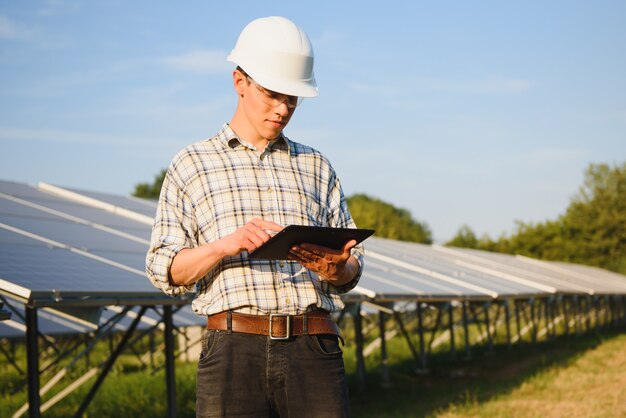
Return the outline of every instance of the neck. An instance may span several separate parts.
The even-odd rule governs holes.
[[[248,124],[244,123],[235,115],[229,124],[231,128],[237,135],[239,137],[255,147],[258,150],[264,150],[268,144],[273,138],[266,138],[261,136],[253,127]]]

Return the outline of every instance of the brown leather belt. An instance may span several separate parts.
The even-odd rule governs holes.
[[[340,336],[339,328],[335,322],[330,318],[330,313],[323,311],[316,311],[300,315],[292,315],[274,314],[265,316],[259,315],[249,315],[232,312],[224,312],[209,316],[208,315],[207,328],[211,330],[221,330],[242,333],[265,335],[274,340],[286,340],[294,336],[322,334],[330,334]]]

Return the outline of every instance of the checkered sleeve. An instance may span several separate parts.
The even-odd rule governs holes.
[[[329,195],[329,200],[327,203],[329,210],[329,225],[333,227],[353,228],[357,227],[349,211],[345,197],[342,190],[340,182],[334,171],[331,168]],[[359,265],[359,269],[354,279],[345,285],[335,287],[336,291],[340,294],[346,293],[353,289],[358,283],[362,274],[364,263],[364,249],[363,244],[359,244],[351,250]]]
[[[165,177],[162,187],[152,231],[150,246],[146,258],[146,273],[153,285],[169,295],[174,296],[195,290],[195,284],[184,286],[173,285],[170,280],[169,271],[174,258],[183,248],[191,248],[195,246],[194,230],[195,222],[192,216],[192,206],[189,198],[181,184],[185,184],[181,180],[177,168],[184,165],[180,163],[185,156],[178,155],[171,164]]]

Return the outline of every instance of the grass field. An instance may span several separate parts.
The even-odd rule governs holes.
[[[361,391],[354,375],[353,346],[346,346],[346,363],[350,384],[352,417],[407,417],[539,417],[543,418],[560,417],[626,417],[626,333],[593,334],[534,345],[518,344],[511,349],[501,346],[489,354],[474,350],[473,358],[452,360],[446,352],[431,356],[430,373],[418,374],[405,343],[399,339],[389,340],[390,366],[390,386],[382,388],[376,352],[369,357],[366,387]],[[88,417],[164,417],[167,411],[163,371],[144,370],[137,365],[132,355],[125,355],[118,362],[87,410]],[[26,392],[22,384],[23,378],[4,361],[0,365],[0,417],[10,417],[25,402]],[[179,363],[176,370],[179,417],[194,417],[195,363]],[[44,413],[42,417],[64,417],[73,416],[93,380]],[[88,366],[79,367],[63,380],[71,381],[84,373]],[[44,397],[44,401],[54,395],[53,391]]]
[[[481,354],[470,360],[450,362],[440,361],[429,375],[418,375],[412,372],[412,364],[406,361],[393,367],[391,375],[392,385],[384,390],[376,383],[376,376],[371,376],[366,391],[352,394],[352,417],[436,417],[440,418],[467,417],[539,417],[543,418],[562,417],[572,418],[593,417],[626,417],[626,334],[601,335],[590,335],[533,346],[527,345],[514,346],[510,351],[503,347],[493,354]]]

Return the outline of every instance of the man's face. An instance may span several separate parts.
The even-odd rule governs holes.
[[[271,140],[275,138],[281,133],[288,123],[295,110],[298,98],[293,96],[289,96],[271,91],[264,88],[258,84],[252,79],[238,72],[240,79],[235,81],[238,86],[238,93],[243,94],[242,101],[243,109],[250,128],[261,138]]]

